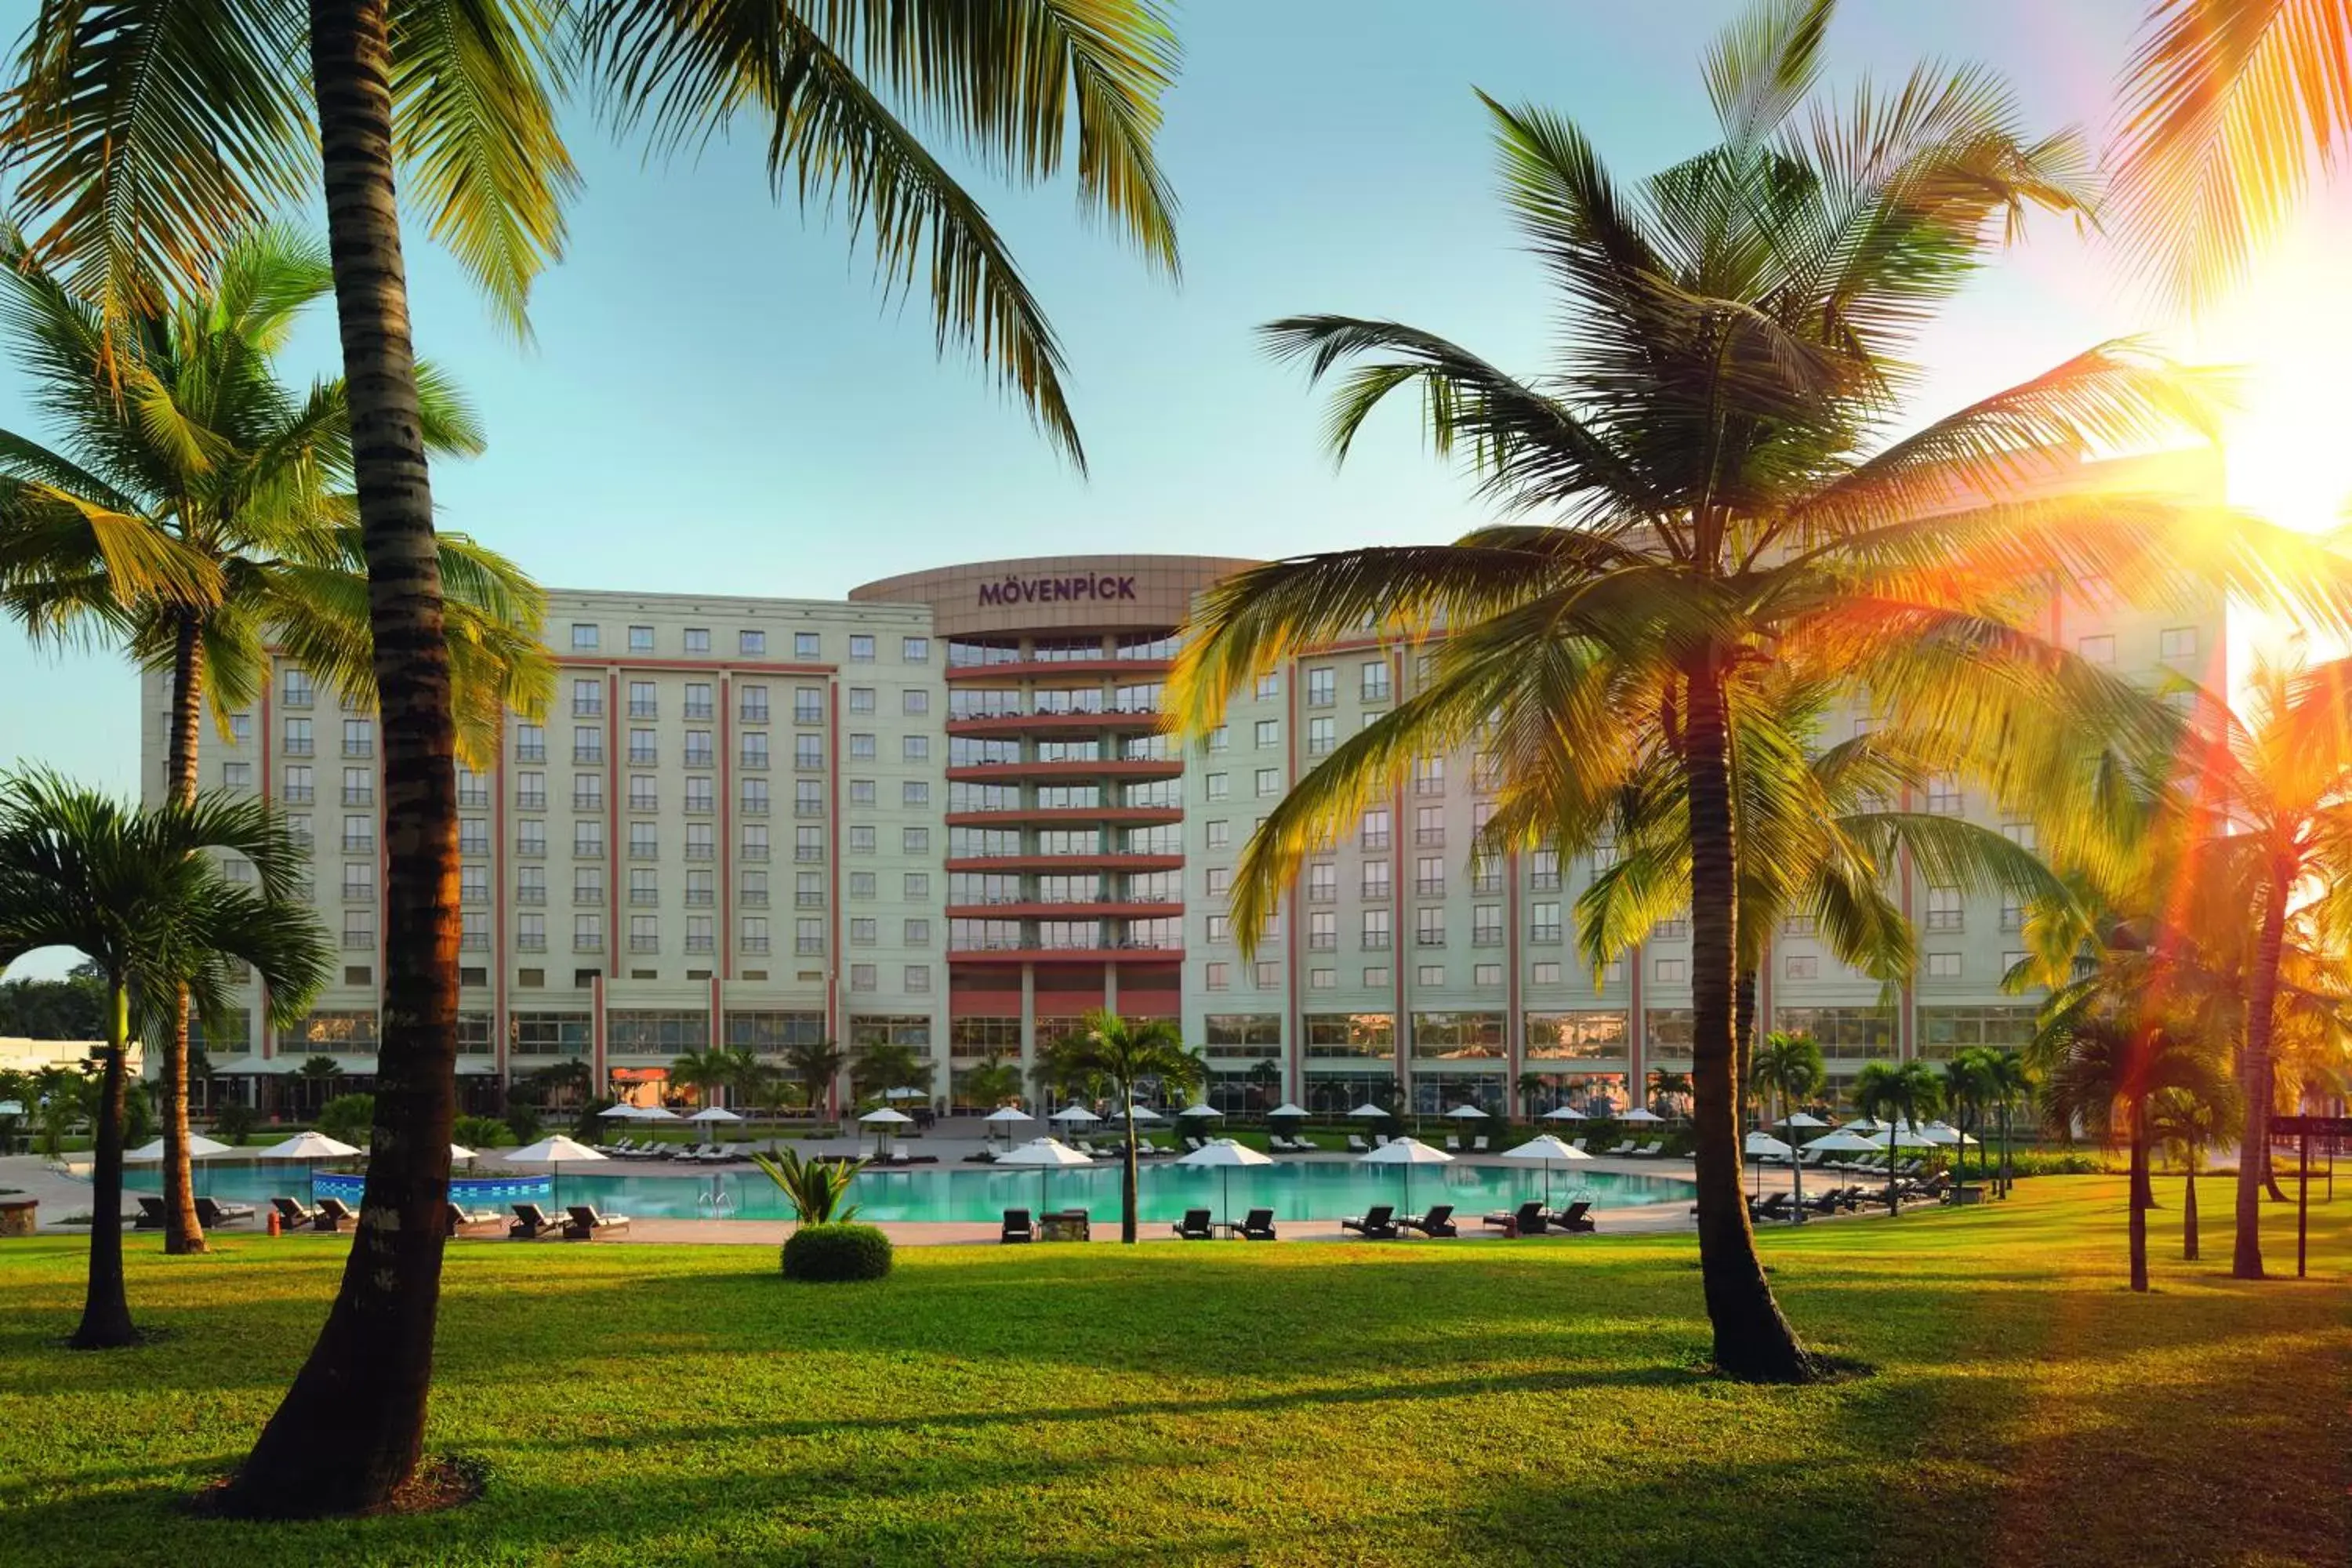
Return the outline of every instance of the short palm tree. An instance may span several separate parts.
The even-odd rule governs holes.
[[[2284,229],[2299,207],[2314,154],[2331,174],[2352,133],[2352,16],[2338,0],[2151,0],[2143,35],[2126,69],[2113,157],[2120,214],[2115,231],[2133,261],[2176,303],[2208,305],[2245,277],[2254,258]]]
[[[1935,1114],[1942,1103],[1943,1079],[1924,1061],[1913,1060],[1902,1062],[1868,1061],[1859,1069],[1850,1094],[1859,1112],[1890,1123],[1887,1138],[1887,1199],[1890,1215],[1900,1213],[1899,1186],[1895,1173],[1903,1159],[1902,1149],[1912,1146],[1900,1141],[1905,1131],[1915,1132],[1926,1118]]]
[[[1205,596],[1169,697],[1188,731],[1213,728],[1228,697],[1289,656],[1370,633],[1412,645],[1444,628],[1420,690],[1325,758],[1254,833],[1234,879],[1234,924],[1247,939],[1262,929],[1307,850],[1426,756],[1481,741],[1497,758],[1501,799],[1537,795],[1564,855],[1592,847],[1617,791],[1663,746],[1683,769],[1690,848],[1696,1179],[1704,1285],[1720,1370],[1740,1378],[1804,1380],[1815,1371],[1771,1295],[1747,1226],[1736,1100],[1734,1009],[1741,868],[1730,738],[1776,665],[1874,705],[1897,731],[1937,738],[1953,770],[2034,815],[2074,806],[2081,752],[2117,737],[2151,748],[2167,740],[2142,694],[2038,636],[2039,585],[2100,576],[2126,595],[2158,600],[2220,586],[2315,604],[2314,617],[2345,626],[2352,576],[2323,544],[2244,519],[2213,520],[2158,497],[2076,493],[1953,506],[1956,496],[2011,497],[2058,451],[2125,446],[2210,425],[2203,384],[2126,344],[2102,345],[1920,429],[1900,430],[1918,331],[2032,206],[2083,211],[2089,169],[2074,140],[2026,134],[2005,88],[1985,71],[1921,68],[1888,97],[1864,89],[1806,127],[1795,117],[1816,81],[1829,5],[1761,6],[1718,41],[1706,62],[1722,142],[1649,179],[1621,185],[1577,128],[1546,110],[1490,104],[1511,214],[1561,295],[1562,363],[1528,381],[1436,334],[1385,320],[1300,315],[1265,329],[1274,352],[1339,378],[1329,439],[1342,456],[1391,393],[1417,390],[1434,449],[1466,460],[1486,500],[1517,516],[1449,545],[1371,549],[1281,562],[1237,574]]]
[[[931,1082],[930,1064],[909,1046],[880,1041],[858,1047],[848,1059],[853,1089],[861,1100],[887,1096],[893,1089],[925,1088]]]
[[[832,1091],[849,1056],[831,1040],[795,1042],[785,1047],[783,1053],[786,1070],[802,1087],[806,1105],[813,1116],[824,1116],[829,1106]]]
[[[841,216],[891,292],[926,285],[937,342],[971,348],[1074,462],[1082,460],[1055,333],[992,222],[915,127],[987,169],[1027,185],[1073,167],[1080,198],[1174,271],[1174,201],[1152,150],[1178,49],[1157,0],[1012,0],[666,7],[603,0],[561,7],[523,0],[414,8],[374,0],[89,5],[42,0],[0,110],[0,150],[40,254],[68,259],[81,289],[125,315],[154,291],[204,275],[226,236],[287,204],[324,198],[356,452],[355,486],[370,576],[388,817],[381,1077],[414,1090],[383,1097],[395,1124],[371,1161],[358,1246],[318,1348],[226,1495],[226,1507],[248,1513],[318,1515],[380,1507],[413,1472],[422,1452],[455,1089],[457,910],[453,703],[395,183],[520,331],[530,282],[562,249],[565,202],[580,182],[559,128],[558,99],[577,85],[614,125],[646,129],[656,149],[688,147],[742,124],[763,141],[772,189]]]
[[[0,430],[0,605],[40,640],[116,642],[170,681],[166,793],[182,803],[194,798],[205,710],[223,726],[268,684],[274,647],[302,659],[325,689],[360,700],[373,694],[365,570],[347,490],[352,468],[347,398],[338,380],[298,393],[277,381],[271,362],[302,311],[331,285],[323,247],[289,229],[265,226],[236,237],[203,289],[163,310],[114,320],[33,262],[14,234],[0,234],[0,335],[33,377],[35,404],[57,433],[52,442]],[[439,542],[466,752],[490,757],[506,709],[535,709],[552,676],[537,635],[542,595],[513,565],[459,535],[442,535]],[[162,1046],[167,1252],[203,1251],[187,1161],[185,1011]],[[421,371],[427,445],[439,455],[471,455],[482,447],[473,418],[444,380]]]
[[[1139,1088],[1155,1083],[1169,1094],[1190,1093],[1205,1079],[1202,1059],[1184,1046],[1179,1026],[1166,1019],[1132,1020],[1104,1009],[1087,1014],[1077,1027],[1052,1048],[1053,1072],[1065,1083],[1093,1081],[1116,1097],[1123,1127],[1121,1240],[1128,1245],[1138,1241],[1138,1150],[1133,1102]]]
[[[1995,1054],[1980,1047],[1958,1049],[1944,1066],[1943,1099],[1954,1116],[1961,1138],[1977,1137],[1980,1167],[1985,1160],[1983,1131],[1985,1112],[1997,1092]],[[1956,1172],[1965,1177],[1968,1144],[1964,1140],[1954,1146]]]
[[[291,901],[303,851],[264,803],[209,795],[142,812],[44,772],[0,774],[0,968],[37,947],[76,947],[103,972],[110,1001],[106,1053],[96,1127],[92,1233],[88,1291],[82,1320],[70,1342],[76,1348],[110,1348],[136,1342],[123,1285],[121,1223],[124,1053],[136,1029],[163,1022],[184,987],[201,1018],[225,1021],[238,965],[249,965],[268,989],[273,1024],[298,1019],[330,973],[331,947],[307,907]],[[257,886],[232,884],[219,868],[223,853],[240,855],[255,867]]]
[[[2053,994],[2040,1018],[2030,1052],[2044,1077],[2041,1095],[2044,1121],[2056,1132],[2082,1127],[2111,1147],[2120,1138],[2128,1150],[2130,1178],[2127,1195],[2130,1289],[2143,1292],[2148,1289],[2145,1216],[2149,1206],[2150,1103],[2160,1091],[2178,1091],[2205,1100],[2219,1100],[2231,1091],[2210,1044],[2176,1027],[2167,1016],[2161,989],[2153,996],[2146,989],[2148,971],[2136,966],[2121,973],[2100,971]]]
[[[2201,1257],[2197,1189],[2198,1166],[2205,1151],[2237,1136],[2239,1119],[2235,1087],[2225,1079],[2196,1089],[2179,1087],[2159,1089],[2149,1097],[2147,1112],[2149,1132],[2180,1165],[2184,1181],[2182,1206],[2182,1258],[2193,1262]]]
[[[2000,1135],[2001,1147],[1999,1186],[2000,1195],[2006,1195],[2011,1178],[2013,1119],[2020,1107],[2029,1104],[2039,1085],[2039,1075],[2021,1050],[2002,1049],[1991,1052],[1988,1069],[1992,1104],[2000,1110]]]
[[[1752,1079],[1758,1088],[1771,1094],[1776,1125],[1816,1094],[1826,1079],[1825,1060],[1820,1044],[1807,1032],[1773,1031],[1766,1036],[1756,1051]]]

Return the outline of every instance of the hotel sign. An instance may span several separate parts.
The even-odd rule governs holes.
[[[978,604],[982,606],[1003,606],[1028,604],[1087,601],[1132,601],[1136,597],[1134,576],[1085,575],[1031,577],[1008,576],[1001,582],[983,583],[978,589]]]

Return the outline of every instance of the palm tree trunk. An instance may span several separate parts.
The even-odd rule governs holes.
[[[188,1113],[189,998],[185,986],[181,986],[171,1013],[172,1031],[162,1065],[163,1142],[163,1197],[165,1214],[164,1250],[174,1256],[208,1251],[194,1204]],[[173,712],[167,760],[170,800],[183,805],[193,804],[197,794],[204,674],[195,621],[183,615],[176,628],[173,679]]]
[[[85,1305],[79,1324],[68,1342],[69,1348],[82,1350],[121,1348],[138,1343],[138,1334],[128,1311],[121,1228],[123,1110],[126,1092],[124,1058],[129,1039],[129,1001],[127,987],[118,980],[110,985],[108,1052],[103,1072],[93,1160],[93,1212]]]
[[[2196,1180],[2197,1150],[2192,1143],[2188,1152],[2186,1164],[2183,1207],[2183,1257],[2185,1260],[2200,1260],[2200,1252]]]
[[[1737,974],[1734,988],[1735,1082],[1743,1099],[1752,1090],[1751,1078],[1755,1056],[1755,1037],[1759,976],[1752,968],[1743,968]]]
[[[394,187],[385,0],[310,0],[310,61],[321,135],[330,246],[347,385],[381,713],[386,856],[383,1011],[372,1152],[357,1232],[328,1322],[294,1384],[227,1490],[226,1506],[247,1514],[315,1516],[382,1507],[414,1472],[421,1454],[431,1374],[453,1123],[458,918],[454,733],[442,605]]]
[[[2130,1132],[2129,1161],[2131,1178],[2127,1205],[2130,1262],[2130,1289],[2143,1294],[2149,1289],[2147,1247],[2147,1205],[2140,1197],[2150,1164],[2145,1101],[2134,1101],[2130,1109]]]
[[[2243,1123],[2236,1192],[2232,1275],[2250,1279],[2264,1278],[2260,1230],[2262,1199],[2267,1157],[2271,1083],[2270,1059],[2286,907],[2293,879],[2275,868],[2270,876],[2249,989],[2245,1044],[2240,1063],[2240,1079],[2243,1106]]]
[[[1139,1241],[1139,1161],[1133,1110],[1134,1089],[1131,1084],[1123,1088],[1127,1102],[1125,1113],[1125,1143],[1122,1164],[1122,1199],[1121,1244],[1133,1245]]]
[[[1698,1232],[1705,1299],[1714,1332],[1714,1363],[1727,1375],[1750,1381],[1804,1382],[1814,1376],[1814,1366],[1774,1300],[1755,1247],[1742,1186],[1733,990],[1735,982],[1737,860],[1728,777],[1728,742],[1720,666],[1709,656],[1691,663],[1684,749],[1692,857],[1693,1111]]]
[[[2272,1202],[2284,1204],[2292,1201],[2279,1181],[2276,1166],[2275,1152],[2266,1131],[2261,1149],[2261,1165],[2265,1192]],[[2264,1107],[2265,1125],[2267,1131],[2267,1119],[2276,1100],[2276,1064],[2273,1058],[2266,1064],[2265,1087],[2260,1100]]]

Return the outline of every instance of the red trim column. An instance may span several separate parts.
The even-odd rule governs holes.
[[[720,956],[718,974],[731,981],[735,975],[733,914],[734,881],[731,837],[731,802],[734,778],[731,682],[722,671],[717,678],[718,731],[716,803],[719,841],[714,848]],[[775,905],[772,878],[771,910]]]
[[[1517,1084],[1525,1058],[1525,1040],[1521,1000],[1520,900],[1522,896],[1519,853],[1516,846],[1506,858],[1507,925],[1507,1005],[1506,1031],[1507,1060],[1506,1106],[1516,1118],[1525,1110]]]
[[[607,831],[604,859],[607,890],[606,961],[601,965],[608,980],[617,979],[625,951],[619,921],[621,907],[619,885],[625,865],[621,846],[621,787],[625,775],[621,770],[622,687],[618,669],[607,669],[606,752],[603,773],[607,805]]]
[[[273,656],[268,678],[260,693],[260,760],[259,763],[260,798],[276,810],[272,796],[273,760],[278,740],[273,722],[273,699],[277,672]],[[271,1030],[268,1024],[269,996],[267,980],[260,980],[257,994],[259,1005],[251,1026],[259,1030],[258,1057],[267,1060],[272,1054]],[[312,852],[313,885],[315,889],[316,843],[315,798],[314,794]],[[247,1050],[256,1049],[249,1038]]]

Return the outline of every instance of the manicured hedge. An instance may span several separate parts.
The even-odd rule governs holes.
[[[800,1227],[784,1242],[780,1260],[785,1279],[809,1282],[841,1282],[878,1279],[891,1272],[894,1250],[887,1237],[877,1227],[852,1224],[830,1224]]]

